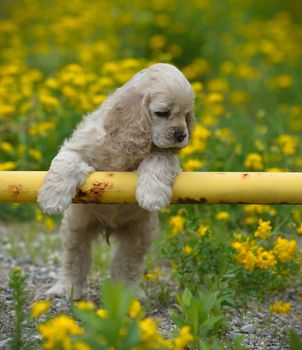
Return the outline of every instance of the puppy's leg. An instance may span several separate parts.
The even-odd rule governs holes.
[[[131,288],[137,295],[141,299],[145,299],[145,294],[142,289],[140,289],[139,285],[144,264],[145,257],[151,245],[159,230],[158,223],[158,218],[157,214],[145,212],[142,218],[120,229],[115,235],[117,239],[117,245],[111,264],[111,276],[113,280],[121,280],[125,281],[127,287]]]
[[[92,262],[91,255],[91,244],[99,232],[100,228],[99,224],[94,219],[87,206],[78,204],[79,205],[71,205],[65,213],[60,230],[63,237],[63,249],[62,264],[57,283],[52,288],[48,290],[47,295],[52,295],[69,297],[73,293],[73,299],[76,300],[80,298],[82,294],[82,291],[86,283],[87,276]]]
[[[82,184],[88,174],[95,170],[82,159],[80,154],[68,146],[68,141],[61,149],[57,156],[53,159],[49,170],[42,186],[39,191],[37,200],[43,212],[48,214],[63,213],[65,209],[67,209],[71,202],[76,192],[76,188]]]
[[[145,158],[138,167],[138,172],[139,176],[136,191],[136,196],[139,206],[144,209],[153,212],[157,211],[169,205],[172,197],[172,186],[176,176],[181,170],[177,156],[175,154],[168,152],[160,152],[156,153],[152,153]]]

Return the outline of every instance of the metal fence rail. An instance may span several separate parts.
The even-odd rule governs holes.
[[[173,203],[179,203],[224,204],[228,203],[235,204],[302,204],[302,173],[285,172],[281,173],[257,172],[184,172],[178,175],[173,187]],[[135,192],[137,180],[137,174],[133,172],[95,172],[87,177],[85,182],[78,190],[73,202],[78,203],[136,203]],[[47,172],[37,171],[0,171],[0,202],[36,202],[38,190],[42,184]]]

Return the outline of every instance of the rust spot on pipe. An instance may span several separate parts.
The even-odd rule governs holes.
[[[246,179],[250,176],[249,175],[248,173],[244,173],[243,175],[242,173],[242,178],[245,179]]]
[[[107,173],[106,175],[109,177],[113,177],[114,175],[114,173]]]
[[[77,189],[76,195],[73,199],[73,203],[98,203],[102,202],[102,197],[105,192],[109,189],[112,188],[113,184],[108,182],[102,181],[94,181],[91,188],[89,190],[85,191],[81,189]]]
[[[107,189],[111,186],[112,188],[112,184],[107,183],[109,182],[95,181],[92,185],[91,191],[96,194],[101,194]]]
[[[207,199],[203,197],[201,197],[198,199],[187,197],[179,197],[176,199],[176,203],[189,204],[205,204],[207,203]]]
[[[239,205],[249,204],[249,202],[241,201],[237,201],[233,202],[229,200],[230,201],[219,200],[221,201],[217,202],[217,204],[241,204]]]
[[[14,197],[18,196],[20,193],[25,192],[23,188],[23,185],[21,184],[12,184],[8,185],[8,192]]]

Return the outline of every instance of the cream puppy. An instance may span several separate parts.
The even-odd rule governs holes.
[[[111,275],[114,280],[124,280],[127,287],[135,289],[139,297],[144,298],[143,291],[138,288],[145,256],[158,230],[158,216],[157,211],[167,206],[170,202],[172,194],[171,187],[176,176],[181,170],[177,156],[178,151],[188,144],[194,120],[193,108],[194,104],[194,93],[189,83],[181,72],[170,64],[155,64],[137,74],[123,86],[115,91],[97,110],[86,116],[73,133],[71,137],[65,141],[52,162],[44,183],[39,192],[38,201],[43,211],[49,214],[64,213],[60,231],[63,237],[63,250],[62,265],[57,283],[48,291],[48,295],[69,296],[72,290],[74,299],[81,297],[91,263],[91,244],[100,232],[115,239],[116,247],[111,264]],[[118,204],[111,205],[99,204],[71,204],[77,188],[83,183],[87,175],[95,171],[136,171],[139,177],[136,191],[137,205]]]

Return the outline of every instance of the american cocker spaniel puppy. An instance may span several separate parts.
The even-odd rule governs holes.
[[[124,280],[127,287],[134,289],[140,298],[144,298],[144,293],[139,287],[140,277],[144,262],[144,258],[158,230],[158,216],[156,212],[169,204],[172,196],[172,185],[176,176],[181,170],[177,154],[179,150],[188,144],[194,120],[193,108],[194,102],[194,93],[189,83],[181,72],[170,64],[155,64],[138,73],[122,87],[118,89],[95,111],[84,118],[70,138],[66,140],[53,160],[47,175],[38,195],[38,201],[43,211],[49,214],[64,213],[60,230],[63,236],[63,252],[62,265],[57,283],[48,291],[48,295],[69,296],[72,290],[74,299],[80,299],[91,264],[91,242],[102,232],[108,236],[116,238],[116,247],[111,264],[111,275],[113,280]],[[130,205],[122,204],[71,204],[77,188],[83,183],[87,175],[95,171],[136,171],[138,175],[138,183],[136,191],[137,204]]]

